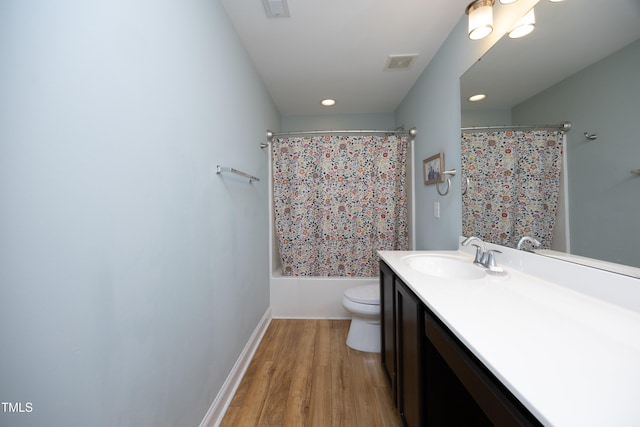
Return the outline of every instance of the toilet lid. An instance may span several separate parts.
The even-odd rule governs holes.
[[[346,298],[354,302],[358,303],[374,305],[380,305],[380,289],[378,283],[373,283],[371,284],[363,285],[350,288],[344,291],[344,295]]]

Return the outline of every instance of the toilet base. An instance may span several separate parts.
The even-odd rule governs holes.
[[[381,348],[380,338],[380,323],[379,319],[375,320],[369,319],[364,319],[353,317],[346,342],[347,346],[355,350],[366,352],[375,352],[379,353]]]

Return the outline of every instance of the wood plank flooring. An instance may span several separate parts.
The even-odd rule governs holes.
[[[221,423],[221,427],[281,426],[308,427],[402,427],[401,422],[392,403],[390,389],[381,367],[379,353],[365,353],[348,348],[345,343],[349,325],[349,320],[293,320],[273,319],[270,324]]]

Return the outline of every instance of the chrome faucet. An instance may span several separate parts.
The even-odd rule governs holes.
[[[486,245],[479,237],[472,236],[463,240],[461,243],[462,246],[467,246],[476,240],[480,244],[473,244],[476,248],[476,253],[474,263],[484,265],[483,261],[487,253]]]
[[[532,247],[537,248],[541,246],[541,242],[534,238],[530,236],[524,236],[518,241],[517,246],[517,250],[525,250],[527,249],[523,249],[523,245],[525,242],[529,242],[534,246]]]
[[[495,260],[495,253],[501,253],[501,251],[493,249],[487,250],[485,243],[479,238],[474,236],[472,236],[463,240],[461,243],[462,246],[467,246],[470,244],[476,247],[476,253],[474,263],[482,266],[492,271],[501,272],[502,270],[497,264]],[[479,244],[471,244],[476,240]]]
[[[492,272],[503,272],[502,268],[498,266],[495,260],[495,253],[501,253],[501,251],[493,249],[494,250],[488,250],[485,254],[482,261],[481,265],[482,265],[486,268]]]

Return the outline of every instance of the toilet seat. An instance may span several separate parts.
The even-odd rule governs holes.
[[[380,304],[366,304],[354,302],[344,296],[342,302],[344,308],[348,311],[354,316],[363,318],[369,321],[375,320],[379,323],[380,311]]]
[[[380,289],[378,283],[371,283],[373,284],[362,285],[350,288],[344,291],[344,298],[356,303],[370,305],[380,305]]]

